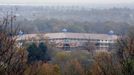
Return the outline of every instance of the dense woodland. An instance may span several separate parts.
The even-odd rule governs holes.
[[[128,28],[132,28],[130,27],[133,26],[134,22],[134,9],[124,8],[110,8],[104,9],[98,8],[94,9],[96,8],[71,6],[16,6],[7,6],[1,5],[0,10],[0,18],[2,19],[8,11],[9,14],[12,9],[14,12],[14,17],[16,17],[16,21],[15,23],[16,25],[20,25],[20,27],[25,33],[29,33],[48,32],[61,32],[62,29],[65,28],[69,31],[67,32],[82,32],[101,33],[107,33],[111,30],[112,30],[117,34],[123,34],[127,32]]]

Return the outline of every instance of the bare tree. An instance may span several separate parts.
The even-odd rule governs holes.
[[[85,41],[84,47],[85,51],[86,49],[87,51],[92,53],[92,56],[94,51],[95,51],[96,47],[94,42],[92,41],[91,41],[90,37],[87,41],[86,43]]]
[[[120,67],[120,63],[119,65],[118,61],[115,60],[115,56],[114,56],[109,52],[104,52],[106,51],[102,52],[104,51],[96,53],[95,57],[94,58],[94,62],[91,70],[93,75],[121,75]]]
[[[17,29],[19,28],[14,28],[13,30],[13,22],[14,20],[13,15],[8,15],[7,13],[7,15],[3,20],[2,22],[1,20],[0,31],[0,74],[3,75],[23,75],[25,68],[26,59],[26,55],[25,48],[21,47],[17,47],[16,38],[13,36],[17,34]],[[12,12],[11,14],[13,14]]]
[[[128,33],[126,34],[128,35],[123,36],[122,35],[118,41],[117,50],[118,59],[122,67],[122,71],[124,75],[133,75],[134,73],[134,32],[133,28],[134,30],[133,26],[132,28],[130,28]]]

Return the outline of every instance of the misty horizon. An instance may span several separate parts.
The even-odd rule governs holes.
[[[19,5],[34,6],[90,6],[91,8],[94,7],[129,7],[127,8],[131,7],[129,8],[133,7],[134,1],[134,0],[129,1],[127,0],[117,0],[119,1],[115,0],[21,0],[23,1],[17,0],[1,0],[3,1],[0,0],[0,5]]]
[[[69,6],[73,6],[76,7],[74,6],[79,7],[93,8],[130,8],[134,9],[134,3],[125,3],[123,4],[0,4],[0,5],[7,6],[56,6],[54,7],[59,6],[63,6],[67,7]]]

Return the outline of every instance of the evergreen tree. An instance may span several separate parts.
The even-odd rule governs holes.
[[[40,43],[38,48],[40,49],[42,53],[40,55],[40,60],[45,61],[49,61],[50,59],[50,58],[47,52],[48,50],[47,45],[46,47],[45,43],[42,42]]]
[[[34,43],[33,43],[30,45],[29,46],[27,50],[28,52],[28,60],[29,64],[30,62],[39,60],[39,58],[38,54],[40,54],[40,51],[38,51],[38,48],[36,44]]]
[[[45,43],[41,42],[39,45],[39,48],[43,51],[41,52],[46,53],[47,51],[47,45],[46,47]]]
[[[46,43],[41,43],[43,42],[39,43],[39,46],[38,46],[34,43],[33,43],[29,46],[27,50],[28,50],[28,62],[30,63],[36,61],[45,61],[45,62],[50,60],[50,58],[47,52],[47,50],[48,50],[46,45],[44,44]]]

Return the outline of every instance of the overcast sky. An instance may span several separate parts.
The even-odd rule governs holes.
[[[134,3],[134,0],[0,0],[0,4],[121,4],[130,3]]]

